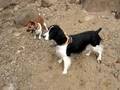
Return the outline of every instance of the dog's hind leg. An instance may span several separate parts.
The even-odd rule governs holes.
[[[89,44],[86,48],[87,54],[86,52],[86,56],[90,56],[90,55],[92,51],[92,46],[90,45]]]
[[[90,56],[91,52],[91,50],[89,50],[86,54],[86,56]]]
[[[102,45],[95,45],[97,46],[93,47],[93,51],[98,53],[98,55],[97,59],[98,63],[101,63],[102,58],[101,60],[102,57],[103,47]]]

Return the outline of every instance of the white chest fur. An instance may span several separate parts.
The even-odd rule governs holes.
[[[58,56],[58,57],[62,58],[67,56],[66,52],[67,46],[65,43],[64,45],[60,45],[56,46],[56,53]]]
[[[36,35],[37,34],[41,34],[42,32],[42,28],[40,23],[38,23],[38,29],[35,30]]]
[[[37,29],[39,30],[35,30],[35,34],[37,34],[37,35],[43,32],[42,31],[41,29]]]
[[[57,46],[56,47],[56,51],[57,55],[61,58],[59,61],[59,63],[63,62],[60,60],[63,60],[64,66],[63,74],[67,74],[67,70],[68,70],[71,64],[71,59],[67,56],[66,52],[67,46],[67,44],[63,44],[65,45]]]

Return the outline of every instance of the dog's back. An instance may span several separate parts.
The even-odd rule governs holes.
[[[101,40],[102,40],[100,36],[99,37],[99,32],[103,29],[101,28],[100,28],[96,31],[89,31],[77,34],[73,35],[69,35],[72,37],[72,43],[69,44],[67,50],[69,56],[71,53],[78,53],[83,51],[86,47],[86,46],[90,44],[90,45],[94,46],[99,45]]]

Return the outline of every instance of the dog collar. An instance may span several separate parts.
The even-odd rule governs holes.
[[[50,26],[49,30],[47,31],[49,31],[55,26],[51,25],[53,26]]]
[[[72,37],[68,36],[65,32],[65,35],[67,39],[67,42],[66,40],[65,44],[69,44],[72,43],[73,39],[72,41]]]

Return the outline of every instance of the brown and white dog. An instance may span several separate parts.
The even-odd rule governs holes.
[[[27,30],[25,31],[30,32],[34,34],[34,39],[36,39],[36,36],[40,36],[38,37],[40,40],[43,32],[47,32],[48,30],[48,29],[45,22],[44,21],[43,17],[39,14],[39,16],[33,20],[31,20],[25,25],[27,28]]]

